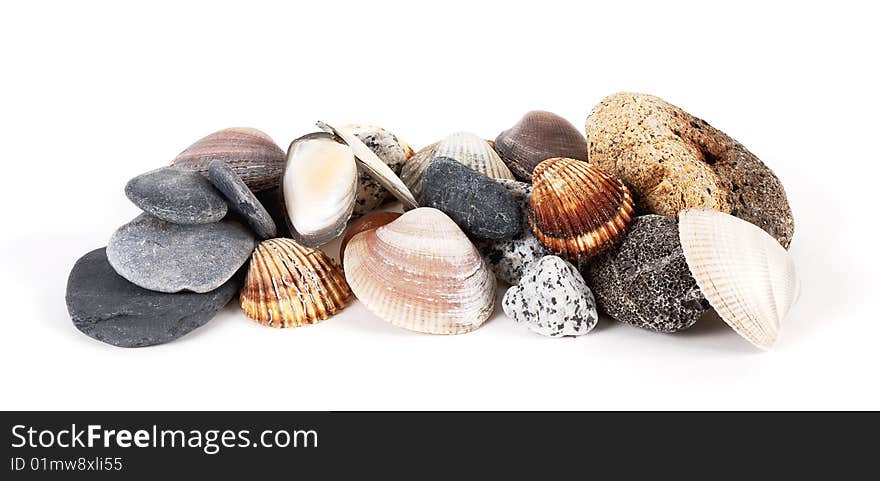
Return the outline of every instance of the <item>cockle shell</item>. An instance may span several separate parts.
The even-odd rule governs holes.
[[[513,175],[489,143],[485,140],[473,134],[465,132],[458,132],[450,135],[438,143],[430,150],[430,146],[414,155],[404,166],[401,173],[401,177],[418,200],[421,195],[421,185],[425,170],[434,158],[445,157],[455,160],[470,168],[491,178],[500,179],[514,179]]]
[[[345,275],[355,295],[371,312],[397,326],[414,331],[435,334],[459,334],[475,330],[491,315],[494,307],[496,280],[469,239],[451,219],[440,211],[432,208],[419,208],[408,212],[387,225],[355,235],[346,248],[344,260]]]
[[[306,247],[290,239],[277,238],[264,241],[258,245],[252,256],[244,286],[240,294],[241,309],[249,317],[265,325],[278,328],[302,326],[312,324],[327,318],[344,308],[351,295],[351,291],[339,266],[320,250]]]
[[[344,255],[345,249],[351,239],[356,235],[362,232],[378,228],[391,222],[398,218],[403,214],[396,212],[386,212],[374,212],[353,221],[345,232],[340,245],[340,262],[344,262]]]
[[[519,180],[530,182],[534,168],[541,162],[549,158],[561,157],[587,161],[588,146],[586,140],[576,127],[565,119],[553,113],[544,111],[532,111],[525,114],[516,125],[500,133],[495,140],[495,149],[501,158]]]
[[[414,153],[411,147],[394,134],[382,128],[368,125],[354,124],[341,127],[352,133],[373,151],[391,170],[394,174],[399,175],[404,164]],[[353,216],[360,216],[368,213],[379,207],[387,197],[392,196],[384,187],[367,172],[359,168],[358,188]]]
[[[317,247],[327,243],[341,235],[353,211],[357,186],[357,169],[353,152],[347,145],[337,142],[333,135],[321,131],[303,136],[293,141],[290,146],[282,180],[282,196],[288,225],[293,236],[300,242],[311,247]]]
[[[722,319],[738,333],[754,345],[765,350],[771,348],[778,338],[780,326],[799,296],[800,286],[793,259],[786,249],[772,236],[757,226],[731,215],[707,209],[689,209],[679,213],[679,236],[688,266],[704,296]]]
[[[533,190],[530,200],[530,225],[537,238],[549,251],[573,261],[585,260],[598,254],[622,240],[634,214],[634,203],[627,188],[605,171],[587,162],[565,158],[552,158],[541,162],[533,171]]]
[[[259,191],[273,188],[279,184],[285,162],[285,154],[266,133],[250,128],[228,128],[209,135],[199,140],[183,151],[173,160],[172,164],[181,168],[207,173],[210,162],[214,160],[223,160],[239,176],[252,191]]]

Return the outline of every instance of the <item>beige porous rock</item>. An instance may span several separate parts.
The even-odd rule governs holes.
[[[637,199],[637,204],[643,212],[672,216],[688,208],[707,208],[731,214],[761,227],[787,248],[791,241],[794,229],[793,217],[783,186],[774,173],[742,145],[706,122],[655,96],[635,93],[617,93],[603,99],[592,111],[586,122],[589,161],[608,171],[629,186]]]

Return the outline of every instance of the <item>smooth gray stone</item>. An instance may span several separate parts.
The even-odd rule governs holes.
[[[208,180],[226,197],[229,208],[242,218],[260,238],[265,239],[276,237],[277,232],[276,225],[272,218],[264,207],[240,177],[223,160],[212,160],[208,167]]]
[[[125,195],[138,207],[155,217],[166,221],[181,224],[201,224],[219,222],[227,214],[227,204],[221,195],[202,174],[173,167],[164,167],[140,175],[130,180],[125,187]]]
[[[614,319],[647,329],[667,333],[679,331],[689,328],[710,308],[690,272],[679,241],[677,221],[673,218],[657,215],[643,215],[635,218],[623,243],[581,267],[581,271],[593,290],[600,308]]]
[[[108,260],[118,274],[136,285],[151,290],[170,293],[186,290],[202,293],[214,290],[229,280],[249,258],[255,246],[254,237],[248,229],[239,223],[227,220],[211,224],[189,225],[175,224],[158,219],[147,214],[143,214],[121,227],[113,234],[107,247]]]
[[[107,260],[105,249],[100,248],[86,254],[76,262],[69,276],[66,293],[66,303],[74,326],[86,335],[105,343],[120,347],[145,347],[170,342],[205,324],[234,297],[240,286],[236,279],[231,279],[215,290],[205,293],[161,293],[144,289],[129,282],[117,274]]]
[[[486,176],[452,159],[445,157],[437,157],[428,165],[423,178],[421,195],[423,206],[432,207],[444,212],[461,227],[465,233],[476,238],[496,240],[512,238],[521,232],[523,216],[518,204],[507,190]]]

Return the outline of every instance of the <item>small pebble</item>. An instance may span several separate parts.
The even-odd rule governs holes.
[[[212,160],[208,167],[208,179],[226,198],[230,209],[240,216],[252,229],[262,239],[274,238],[277,234],[277,228],[272,218],[264,207],[238,175],[223,160]]]
[[[201,224],[219,222],[227,214],[227,205],[222,196],[202,174],[173,167],[164,167],[140,175],[130,180],[125,187],[125,194],[132,202],[148,214],[163,220],[179,224]]]

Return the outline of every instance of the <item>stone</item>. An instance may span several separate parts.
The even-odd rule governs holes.
[[[690,272],[679,239],[676,219],[657,215],[636,216],[627,236],[621,245],[601,255],[588,264],[581,266],[581,270],[595,294],[599,308],[616,320],[639,327],[665,333],[677,332],[689,328],[710,308]]]
[[[632,93],[618,93],[603,99],[593,110],[586,123],[590,162],[612,173],[631,189],[642,212],[674,217],[682,210],[698,207],[717,210],[739,217],[762,228],[787,248],[793,235],[794,225],[792,214],[783,186],[774,173],[740,143],[696,117],[654,96]]]
[[[425,172],[422,185],[422,206],[432,207],[444,212],[459,225],[465,233],[479,239],[491,239],[495,240],[512,238],[521,232],[523,216],[519,207],[511,194],[492,179],[452,159],[444,157],[438,157],[430,163]]]
[[[148,214],[163,220],[179,224],[201,224],[219,222],[227,214],[227,205],[222,196],[202,174],[173,167],[164,167],[140,175],[130,180],[125,187],[125,194],[132,202]]]
[[[374,152],[395,174],[400,175],[403,166],[407,159],[413,155],[413,151],[409,145],[390,132],[379,127],[358,124],[346,126],[349,130]],[[363,169],[359,169],[358,176],[358,183],[354,209],[351,216],[356,217],[364,215],[378,208],[392,194]]]
[[[277,229],[274,221],[265,208],[243,181],[223,160],[212,160],[208,167],[208,180],[226,197],[229,208],[248,224],[257,236],[262,239],[274,238],[277,234]]]
[[[258,200],[265,208],[275,224],[277,230],[276,237],[291,238],[293,237],[290,231],[283,205],[283,199],[280,187],[255,192],[255,195]]]
[[[107,257],[116,272],[129,281],[146,289],[171,293],[186,290],[202,293],[214,290],[229,280],[249,258],[255,246],[254,237],[248,229],[237,222],[226,220],[217,223],[194,225],[182,225],[168,222],[143,214],[114,232],[107,247]]]
[[[66,303],[74,326],[83,333],[99,341],[118,347],[145,347],[170,342],[205,324],[236,295],[239,286],[236,279],[231,279],[215,290],[205,293],[183,293],[171,294],[152,291],[136,286],[117,274],[108,261],[105,249],[100,248],[86,254],[76,262],[69,276],[66,293]]]
[[[524,324],[531,330],[544,336],[555,337],[584,335],[594,328],[598,321],[598,315],[593,295],[575,266],[559,257],[550,255],[544,257],[525,272],[519,284],[508,289],[502,300],[502,307],[506,315],[518,323]]]
[[[477,240],[475,244],[487,263],[498,279],[502,280],[512,285],[519,283],[524,271],[549,253],[538,241],[528,223],[527,216],[531,184],[505,179],[495,179],[495,181],[510,193],[519,206],[522,213],[521,229],[519,234],[510,239],[498,240]]]

